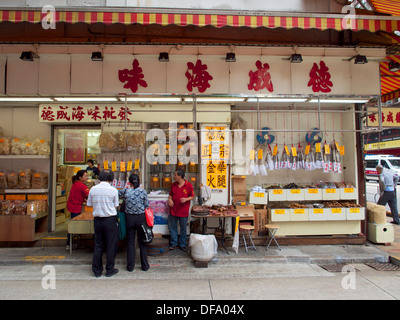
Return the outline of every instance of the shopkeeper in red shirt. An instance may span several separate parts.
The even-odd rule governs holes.
[[[82,206],[86,200],[89,194],[89,188],[84,184],[88,179],[88,175],[86,170],[79,170],[76,175],[72,177],[72,182],[73,184],[70,191],[67,203],[67,208],[71,215],[71,219],[81,214]],[[67,239],[66,251],[70,250],[69,243],[70,245],[70,234],[68,234]],[[76,244],[73,246],[76,248]]]
[[[182,251],[187,252],[186,235],[186,230],[191,200],[194,199],[194,192],[193,187],[190,182],[184,180],[185,174],[184,170],[179,169],[174,172],[174,182],[171,187],[168,204],[172,208],[168,219],[168,223],[171,239],[171,241],[169,249],[172,250],[179,246]],[[178,229],[177,231],[178,221],[180,225],[180,231],[179,242],[178,239]]]

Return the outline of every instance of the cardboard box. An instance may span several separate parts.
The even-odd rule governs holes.
[[[232,178],[232,183],[233,195],[246,195],[246,176],[237,176],[233,175]]]
[[[266,209],[256,209],[255,212],[255,225],[259,235],[266,235],[267,231],[265,227],[264,227],[267,223],[268,225],[268,210]]]
[[[236,209],[240,217],[245,217],[254,218],[254,214],[255,208],[254,210],[254,205],[247,205],[243,206],[236,206]]]
[[[246,202],[246,195],[234,195],[233,198],[232,202],[235,206],[236,205],[240,202]]]
[[[255,204],[267,204],[268,202],[268,193],[266,192],[258,192],[250,191],[250,193],[249,202]]]

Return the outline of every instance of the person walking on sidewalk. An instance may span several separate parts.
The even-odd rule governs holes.
[[[89,194],[89,188],[84,184],[88,179],[88,175],[86,170],[79,170],[76,175],[72,177],[72,182],[73,184],[71,188],[67,202],[67,209],[71,214],[71,219],[81,214],[83,205],[87,198]],[[70,249],[70,235],[68,232],[67,239],[66,250],[69,251]],[[77,244],[73,244],[73,249],[77,248]]]
[[[173,250],[179,245],[179,247],[182,251],[187,252],[186,234],[186,230],[191,200],[194,199],[194,192],[193,187],[190,182],[184,180],[185,174],[184,170],[179,169],[174,172],[174,182],[171,187],[168,203],[171,209],[168,219],[168,223],[171,239],[169,250]],[[178,222],[180,225],[180,231],[179,242],[178,241]]]
[[[393,217],[393,221],[391,223],[399,225],[400,223],[399,219],[399,215],[397,206],[396,187],[399,180],[399,176],[395,173],[388,169],[383,167],[382,165],[377,165],[376,169],[379,175],[379,181],[380,197],[377,204],[385,206],[388,204],[390,208]]]
[[[118,249],[119,233],[117,215],[117,211],[116,209],[119,205],[118,190],[110,185],[113,180],[114,176],[112,172],[107,170],[100,171],[99,177],[100,183],[90,189],[87,205],[93,207],[94,225],[94,253],[92,263],[92,267],[95,277],[100,277],[103,270],[103,265],[102,258],[104,247],[106,251],[106,276],[110,277],[118,273],[118,269],[114,269],[115,263],[115,257]]]
[[[119,196],[124,198],[125,204],[125,214],[127,234],[127,271],[132,272],[135,265],[136,248],[135,247],[135,236],[137,231],[140,250],[141,267],[143,271],[147,271],[149,267],[147,252],[147,245],[143,242],[144,236],[143,231],[141,226],[146,223],[145,209],[149,207],[149,203],[146,191],[140,187],[140,181],[139,176],[135,174],[129,175],[130,189],[119,190]]]

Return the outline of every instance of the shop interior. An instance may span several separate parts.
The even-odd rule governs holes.
[[[167,235],[168,193],[175,169],[182,168],[186,173],[186,179],[193,184],[196,195],[193,206],[201,205],[215,206],[232,204],[243,211],[242,223],[255,225],[255,236],[265,237],[266,232],[262,225],[268,222],[279,222],[282,226],[279,235],[290,236],[358,234],[362,231],[360,222],[365,215],[362,209],[360,215],[347,218],[346,213],[352,208],[358,208],[366,206],[359,201],[358,190],[360,182],[357,174],[356,135],[363,128],[356,130],[355,115],[368,105],[376,105],[377,97],[302,97],[221,97],[181,98],[180,104],[166,96],[136,96],[132,107],[136,112],[135,122],[103,122],[100,128],[57,128],[54,132],[55,140],[57,179],[52,185],[59,189],[64,177],[61,197],[67,198],[69,186],[66,182],[72,173],[86,168],[87,159],[93,159],[100,169],[107,167],[115,172],[113,185],[118,189],[125,188],[130,172],[139,174],[143,188],[148,192],[151,206],[155,214],[154,232]],[[227,158],[219,159],[218,165],[223,160],[227,165],[221,175],[212,176],[206,166],[214,161],[204,156],[203,145],[210,141],[210,131],[222,135],[225,129],[243,130],[240,136],[235,132],[223,137],[231,143]],[[58,195],[54,200],[55,213],[55,230],[67,230],[68,213],[65,207],[62,211]],[[322,207],[324,202],[328,206],[341,206],[336,215]],[[190,130],[197,132],[199,140],[197,145],[190,142]],[[330,193],[323,196],[320,190],[316,196],[307,192],[318,189],[327,189]],[[189,228],[196,232],[201,228],[194,218]],[[64,173],[60,175],[59,169],[66,166],[74,168]],[[203,186],[209,187],[210,195],[204,199]],[[233,232],[230,219],[225,228],[228,234]],[[164,134],[150,134],[152,128]],[[90,179],[89,187],[96,183],[96,179]],[[220,185],[213,184],[213,179],[222,181]],[[179,155],[186,156],[185,161],[180,161]],[[213,232],[211,223],[207,232]],[[149,149],[151,154],[156,158],[149,158]],[[171,127],[171,122],[176,123],[176,127]],[[320,214],[311,214],[311,209]],[[341,197],[342,190],[348,192]],[[75,143],[65,143],[69,139]],[[64,219],[60,217],[64,209]],[[73,146],[69,152],[67,146]],[[355,213],[361,210],[352,209]],[[290,212],[297,209],[297,213]]]

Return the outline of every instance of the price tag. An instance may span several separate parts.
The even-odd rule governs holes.
[[[261,149],[259,150],[258,151],[258,158],[260,161],[263,157],[263,150]]]
[[[285,214],[285,209],[277,209],[275,210],[275,214],[276,214],[280,215]]]
[[[136,159],[135,162],[135,164],[134,169],[137,170],[139,169],[140,159]]]
[[[330,148],[329,144],[325,144],[324,146],[325,152],[325,154],[330,154]]]
[[[342,213],[342,209],[340,208],[332,208],[331,211],[333,214],[341,214]]]
[[[250,150],[250,160],[255,160],[255,150]]]
[[[121,161],[120,164],[120,170],[121,172],[125,172],[126,170],[126,163],[123,161]]]
[[[294,209],[294,214],[305,214],[305,209]]]
[[[259,192],[255,192],[254,195],[254,197],[261,198],[263,198],[265,195],[265,193]]]
[[[339,151],[340,149],[338,142],[335,142],[336,150]]]
[[[308,193],[311,194],[318,194],[318,189],[308,189]]]
[[[112,161],[112,169],[110,169],[114,172],[117,171],[117,165],[116,161]]]
[[[274,189],[273,192],[274,195],[282,195],[283,194],[283,190],[281,189]]]
[[[301,190],[299,189],[291,189],[291,194],[300,194],[301,192]]]
[[[344,188],[344,192],[347,193],[354,193],[354,188]]]
[[[326,189],[326,193],[333,194],[337,193],[336,192],[336,189]]]
[[[277,145],[275,145],[273,151],[273,156],[277,155],[278,148]]]
[[[289,152],[288,147],[285,145],[284,147],[285,151],[288,156],[290,155]]]
[[[360,208],[350,208],[349,212],[352,213],[360,213]]]
[[[313,213],[316,214],[323,214],[323,209],[321,208],[317,208],[319,209],[313,209]]]
[[[292,154],[292,156],[297,157],[297,151],[295,147],[293,147],[291,148]]]
[[[133,162],[134,161],[128,161],[127,166],[127,171],[130,172],[132,170]]]
[[[103,167],[106,171],[107,170],[109,169],[109,165],[108,160],[104,160],[106,161],[103,161]]]
[[[317,143],[315,144],[316,148],[316,152],[321,152],[321,143]]]
[[[340,151],[340,155],[343,156],[345,155],[345,149],[344,145],[342,146],[340,146],[340,150],[338,151]]]
[[[310,151],[310,145],[307,145],[305,149],[305,155],[308,155]]]

